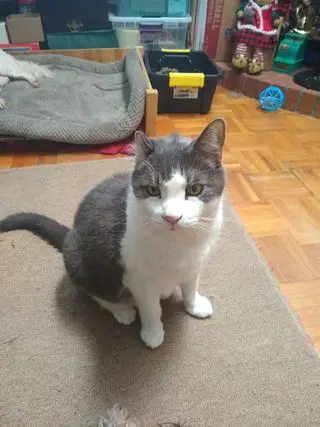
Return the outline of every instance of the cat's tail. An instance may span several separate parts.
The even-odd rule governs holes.
[[[22,68],[23,68],[25,72],[32,74],[36,79],[39,79],[44,77],[49,78],[53,78],[54,74],[47,66],[38,64],[36,63],[25,61],[20,61],[20,64],[23,64]]]
[[[0,232],[2,233],[17,230],[28,230],[42,239],[54,247],[59,251],[62,252],[63,245],[66,235],[71,230],[67,227],[48,217],[34,213],[26,213],[22,212],[22,213],[13,214],[0,221]]]
[[[48,67],[44,66],[38,66],[35,70],[35,74],[37,77],[38,78],[44,77],[49,78],[53,78],[54,74]],[[36,65],[38,65],[37,63]]]

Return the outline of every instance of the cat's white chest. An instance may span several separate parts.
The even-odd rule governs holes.
[[[122,257],[126,271],[125,278],[129,283],[124,283],[130,288],[135,281],[137,285],[147,285],[149,284],[158,288],[159,295],[164,296],[170,295],[174,289],[185,281],[195,269],[200,268],[201,258],[201,253],[191,246],[191,241],[177,242],[175,232],[168,233],[164,236],[149,236],[145,235],[135,236],[129,234],[124,238],[122,248]]]
[[[123,284],[133,292],[133,287],[140,287],[139,291],[144,293],[147,287],[154,287],[160,296],[168,296],[179,286],[187,282],[195,280],[200,271],[203,260],[219,235],[222,221],[222,202],[212,206],[210,213],[212,220],[203,230],[190,227],[185,227],[178,225],[175,230],[171,230],[168,224],[163,221],[149,221],[138,209],[134,199],[129,200],[127,214],[127,225],[125,234],[121,243],[121,257],[125,272],[123,280]]]
[[[166,230],[164,225],[164,233],[141,233],[132,229],[128,230],[122,242],[122,259],[125,268],[124,285],[129,287],[144,285],[156,286],[160,295],[164,297],[168,296],[180,285],[191,279],[199,272],[203,258],[206,256],[214,240],[214,237],[209,230],[202,238],[197,234],[180,232],[181,230],[172,231]]]
[[[189,265],[195,264],[202,255],[204,248],[204,243],[196,244],[191,237],[187,238],[183,236],[179,236],[179,231],[170,231],[166,230],[164,225],[164,231],[163,235],[158,233],[135,236],[129,234],[125,241],[129,251],[126,255],[126,259],[130,267],[137,264],[137,259],[139,259],[138,263],[140,264],[139,268],[143,268],[150,271],[157,270],[161,270],[163,275],[168,274],[177,273],[182,269],[188,268]]]

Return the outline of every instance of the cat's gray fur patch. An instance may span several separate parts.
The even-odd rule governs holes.
[[[75,283],[85,289],[89,294],[110,300],[116,300],[121,294],[123,269],[120,258],[120,246],[126,227],[126,212],[127,194],[130,183],[130,174],[123,174],[108,179],[89,192],[80,205],[75,217],[74,227],[66,237],[63,252],[65,262],[68,273]]]
[[[136,197],[141,199],[149,197],[146,187],[149,185],[158,185],[165,181],[170,180],[174,173],[178,171],[185,176],[187,183],[193,183],[204,184],[204,190],[199,197],[204,203],[208,203],[222,194],[225,184],[225,172],[219,159],[213,162],[208,162],[208,156],[199,154],[195,147],[197,140],[183,137],[178,134],[172,134],[164,138],[159,138],[150,142],[144,154],[137,157],[137,165],[133,173],[132,183],[134,191]],[[142,140],[139,144],[143,144]]]

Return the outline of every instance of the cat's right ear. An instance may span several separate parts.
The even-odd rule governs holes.
[[[148,138],[144,133],[140,131],[136,131],[135,134],[135,155],[137,159],[146,159],[154,150],[154,148],[152,140],[148,139]]]
[[[201,157],[214,164],[221,164],[222,153],[225,139],[226,125],[224,120],[219,118],[212,121],[204,130],[195,142],[194,148],[198,153]]]

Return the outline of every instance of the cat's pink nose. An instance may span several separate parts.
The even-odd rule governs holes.
[[[179,222],[182,217],[183,216],[163,216],[163,219],[170,224],[173,225]]]

